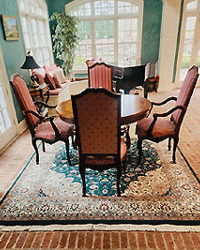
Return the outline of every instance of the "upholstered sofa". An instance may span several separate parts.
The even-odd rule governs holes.
[[[38,69],[34,69],[33,72],[38,78],[39,84],[43,84],[46,83],[49,87],[49,98],[48,105],[53,106],[57,105],[62,102],[71,98],[71,94],[80,92],[86,88],[88,87],[88,80],[70,82],[65,76],[62,68],[58,66],[55,64],[48,66],[42,66],[44,67]],[[49,109],[48,111],[48,115],[51,116],[56,116],[57,114],[55,109]]]

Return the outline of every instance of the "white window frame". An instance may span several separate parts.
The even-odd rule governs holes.
[[[36,62],[42,67],[44,65],[49,65],[53,63],[54,62],[52,48],[52,44],[50,34],[49,19],[47,5],[45,1],[46,0],[32,0],[32,6],[33,4],[34,11],[31,12],[28,8],[29,8],[29,1],[27,0],[18,0],[18,5],[21,23],[23,35],[24,37],[24,41],[26,52],[31,51],[31,55],[35,58]],[[31,26],[31,20],[35,20],[36,25],[36,29],[40,35],[41,31],[40,33],[39,21],[43,22],[44,26],[44,34],[46,44],[41,40],[43,39],[38,39],[38,46],[35,46],[33,36],[33,32]],[[23,19],[24,17],[27,21],[27,33],[23,28]],[[36,8],[37,5],[39,5],[41,10],[42,10],[42,15],[37,15]],[[45,48],[48,52],[49,57],[45,58],[45,54],[44,52]],[[28,36],[30,44],[27,44],[25,36],[27,35]],[[25,8],[24,11],[21,7],[21,3],[22,4],[24,3]]]
[[[189,68],[194,64],[196,63],[195,60],[195,56],[197,55],[199,47],[198,47],[200,43],[199,31],[200,27],[200,0],[198,0],[198,5],[196,10],[190,9],[192,10],[187,10],[187,5],[191,2],[193,2],[193,0],[188,0],[184,2],[183,20],[182,24],[181,39],[179,53],[177,65],[177,70],[176,75],[175,86],[176,88],[180,88],[182,86],[183,80],[180,79],[181,70],[182,66],[183,50],[185,39],[184,41],[185,36],[186,26],[186,22],[188,17],[196,17],[196,19],[194,33],[193,43],[191,51],[190,61]],[[197,83],[198,86],[200,86],[200,80],[198,80]]]
[[[121,0],[121,1],[130,3],[139,6],[139,12],[134,14],[134,13],[119,14],[109,15],[96,16],[94,15],[94,11],[92,10],[91,16],[84,16],[78,17],[80,21],[92,21],[91,23],[93,27],[94,21],[95,20],[113,20],[114,22],[115,29],[114,36],[114,64],[118,66],[118,44],[120,44],[120,42],[118,42],[118,19],[137,18],[138,20],[138,33],[137,48],[136,65],[140,65],[141,61],[141,54],[142,34],[143,13],[143,1],[141,0]],[[65,8],[66,14],[70,14],[70,11],[75,7],[79,5],[81,5],[88,2],[91,2],[92,6],[94,6],[93,4],[95,0],[73,0],[75,1],[69,3],[65,5]],[[96,58],[95,49],[95,41],[94,30],[92,26],[91,28],[92,36],[92,58],[86,58],[88,59],[92,59]],[[86,73],[88,69],[73,69],[73,73]],[[115,5],[115,14],[116,12],[117,4],[116,3]],[[117,3],[119,1],[118,0],[113,0]]]

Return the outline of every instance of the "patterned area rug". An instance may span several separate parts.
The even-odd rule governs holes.
[[[137,152],[136,141],[132,140],[131,148],[129,150],[126,165],[126,171],[122,173],[121,184],[121,197],[116,197],[116,171],[113,169],[101,172],[89,170],[86,173],[87,193],[87,197],[82,198],[82,185],[80,175],[78,169],[78,152],[71,148],[70,153],[72,161],[72,166],[68,165],[64,146],[61,142],[51,146],[46,144],[47,151],[43,153],[40,147],[40,165],[35,165],[35,155],[19,179],[9,193],[3,202],[0,208],[0,223],[24,223],[28,224],[41,223],[86,223],[90,222],[97,223],[101,222],[110,223],[123,223],[131,222],[144,223],[144,221],[151,223],[167,223],[171,221],[175,223],[197,221],[200,219],[200,199],[199,184],[177,149],[177,164],[170,164],[171,152],[167,152],[167,141],[157,144],[149,142],[144,142],[142,160],[141,164],[137,167]]]

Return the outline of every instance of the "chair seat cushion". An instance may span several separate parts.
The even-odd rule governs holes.
[[[92,165],[111,165],[116,163],[114,157],[112,156],[101,157],[87,156],[85,160],[85,164]],[[127,146],[124,139],[122,137],[121,140],[121,153],[120,158],[121,162],[125,161],[127,153]]]
[[[174,132],[175,126],[171,120],[166,118],[158,118],[153,128],[152,132],[152,136],[155,138],[163,138],[174,135],[175,134]],[[153,120],[153,118],[145,118],[139,121],[138,122],[136,128],[136,134],[137,134],[139,138],[147,138],[147,132],[149,127]]]
[[[50,121],[39,124],[35,129],[36,133],[35,132],[35,137],[43,139],[50,141],[54,141],[55,139],[55,133],[50,122],[48,122]],[[64,140],[68,138],[71,134],[72,135],[74,128],[75,127],[71,124],[61,120],[62,119],[56,119],[55,122],[55,124],[58,129],[60,133],[60,137],[61,141],[63,138]]]

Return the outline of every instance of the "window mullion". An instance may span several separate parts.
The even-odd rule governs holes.
[[[114,8],[114,32],[115,30],[114,35],[114,64],[118,65],[118,1],[115,1]]]
[[[96,58],[96,45],[95,40],[96,42],[95,27],[95,21],[94,6],[94,1],[91,1],[91,18],[92,16],[91,21],[91,32],[92,48],[92,58]]]

